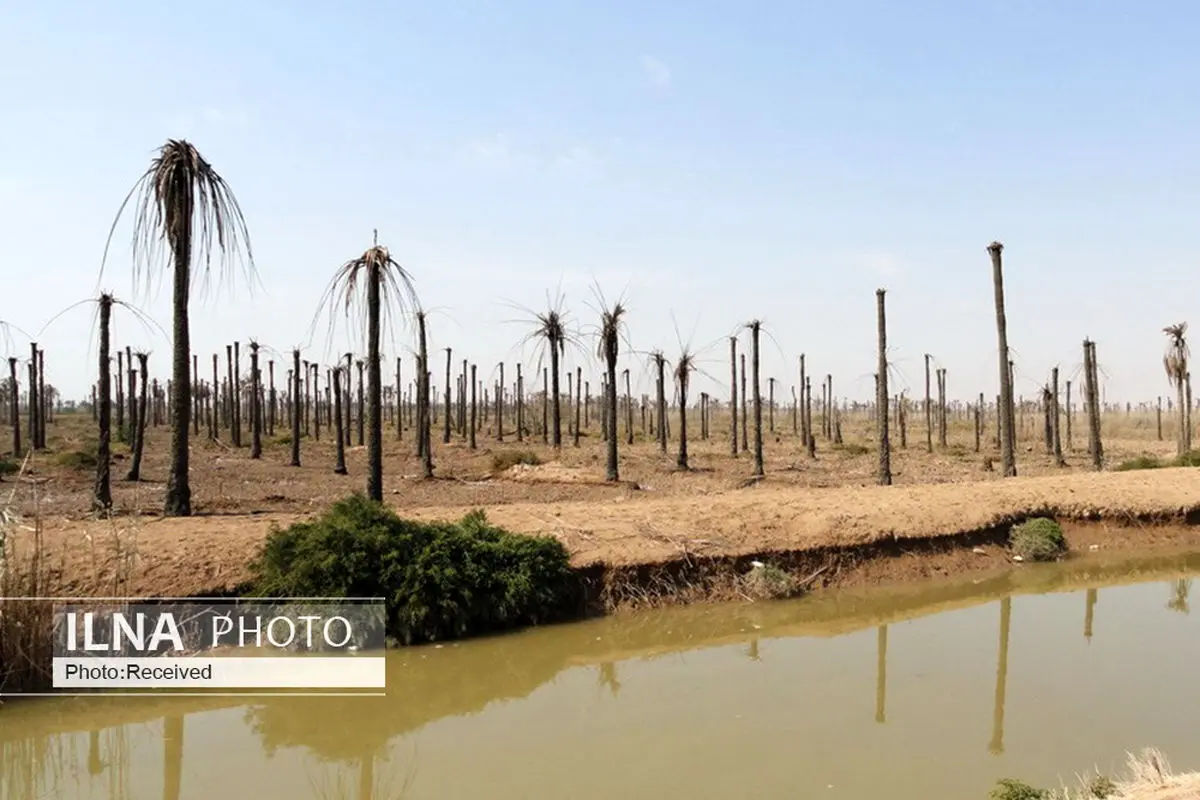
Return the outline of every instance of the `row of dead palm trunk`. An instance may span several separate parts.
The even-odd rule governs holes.
[[[169,397],[171,438],[165,514],[187,515],[193,512],[189,474],[189,434],[200,430],[192,384],[197,365],[190,351],[189,309],[194,278],[208,271],[213,254],[224,272],[241,265],[249,278],[254,276],[253,253],[244,216],[229,186],[190,142],[171,139],[161,147],[118,211],[118,219],[133,200],[135,274],[151,277],[169,267],[172,275],[173,347]],[[427,477],[432,475],[430,366],[427,345],[427,316],[420,306],[411,276],[376,239],[372,246],[337,269],[320,307],[331,315],[344,314],[360,327],[366,342],[366,493],[371,499],[382,500],[382,427],[381,331],[390,313],[412,313],[417,321],[417,448]],[[603,384],[607,480],[619,481],[617,372],[626,308],[619,302],[600,308],[596,350],[606,369]],[[1003,475],[1016,475],[1013,373],[1007,338],[1000,242],[987,247],[992,262],[998,339],[1000,390],[997,405]],[[548,395],[552,400],[547,428],[552,446],[561,447],[560,360],[570,339],[561,307],[537,315],[533,337],[544,340],[550,361]],[[885,309],[885,291],[877,291],[879,347],[875,405],[879,439],[879,482],[891,483]],[[750,334],[754,477],[763,477],[763,402],[759,372],[761,323],[753,321],[745,325]],[[735,457],[749,446],[745,357],[741,356],[741,440],[739,448],[737,342],[733,336],[731,344],[731,452]],[[1164,363],[1169,379],[1178,390],[1180,415],[1186,415],[1187,356],[1183,325],[1166,329],[1172,344]],[[680,409],[678,467],[688,469],[686,414],[690,374],[695,370],[694,356],[685,348],[674,369]],[[101,462],[106,462],[111,420],[108,340],[102,333],[97,418],[101,433]],[[1101,463],[1094,343],[1085,343],[1085,379],[1091,429],[1088,445],[1097,464]],[[258,345],[251,343],[252,458],[261,455],[261,411]],[[801,357],[801,392],[795,416],[810,455],[814,449],[811,385]],[[350,379],[349,364],[331,370],[339,471],[345,470],[341,378]],[[666,450],[665,358],[656,356],[659,446]],[[291,396],[299,399],[310,365],[302,370],[298,348],[292,352]],[[292,465],[300,465],[300,413],[292,402]],[[106,467],[98,470],[96,498],[99,507],[111,506]],[[840,436],[835,412],[820,420],[825,434]],[[101,295],[101,330],[111,317],[112,295]],[[447,350],[446,419],[443,441],[449,436],[450,355]],[[137,418],[145,419],[146,369],[141,361],[142,390]],[[933,448],[927,371],[926,400],[927,443]],[[824,409],[832,407],[832,379],[822,385]],[[1185,452],[1190,440],[1181,423],[1180,453]],[[944,374],[939,374],[939,393],[944,397]],[[133,437],[139,445],[145,434],[139,430]],[[466,384],[465,363],[459,396]]]

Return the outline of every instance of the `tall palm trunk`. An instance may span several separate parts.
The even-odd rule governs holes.
[[[757,320],[750,325],[752,337],[752,374],[754,413],[754,476],[759,477],[764,475],[762,423],[762,402],[760,380],[760,336],[761,324]]]
[[[678,454],[677,459],[677,467],[681,470],[689,470],[687,442],[687,406],[688,374],[686,362],[679,371],[679,400],[680,404],[679,411],[680,417]]]
[[[561,342],[555,338],[549,342],[551,359],[550,372],[552,403],[552,446],[556,449],[561,448],[561,411],[560,378],[559,371]]]
[[[259,345],[255,342],[250,342],[251,354],[251,394],[250,398],[251,430],[252,439],[251,448],[251,459],[261,458],[262,448],[262,416],[260,412],[260,385],[261,381],[259,367]]]
[[[656,430],[660,451],[665,454],[667,450],[667,441],[666,424],[667,405],[665,393],[665,358],[662,353],[655,353],[657,374],[656,421],[655,419]],[[736,441],[734,447],[734,455],[736,455]]]
[[[361,359],[356,362],[358,380],[357,385],[357,415],[356,419],[357,431],[357,443],[359,447],[365,446],[365,409],[364,386],[364,363]]]
[[[112,415],[110,345],[111,315],[113,299],[111,295],[102,294],[99,299],[99,327],[100,325],[98,396],[99,409],[98,422],[97,469],[93,501],[93,509],[98,510],[109,510],[112,506],[111,479],[111,452],[110,448]]]
[[[451,399],[452,401],[451,390],[452,348],[445,348],[446,354],[444,405],[445,412],[444,416],[443,435],[443,444],[449,444],[451,440]]]
[[[470,397],[470,411],[468,437],[469,439],[469,448],[474,451],[477,447],[476,439],[477,423],[477,376],[476,378],[477,365],[473,364],[470,367],[470,378],[471,382]]]
[[[267,410],[267,434],[272,437],[275,435],[276,413],[277,396],[275,384],[275,379],[274,360],[268,360],[268,381],[269,379]]]
[[[619,481],[617,433],[617,399],[618,395],[616,379],[617,369],[617,360],[615,348],[606,351],[606,405],[605,414],[607,435],[606,440],[606,480],[612,482]]]
[[[301,392],[301,361],[299,349],[293,349],[293,368],[291,378],[292,383],[291,422],[291,466],[297,467],[301,466],[300,444],[301,428],[301,416],[303,412]]]
[[[17,357],[9,357],[10,389],[10,421],[12,429],[12,454],[14,458],[19,458],[21,454],[21,438],[20,429],[19,386],[17,378]]]
[[[418,313],[420,374],[418,378],[418,390],[421,396],[421,401],[419,427],[419,435],[423,444],[421,455],[422,459],[423,477],[432,478],[434,469],[431,450],[431,420],[430,375],[428,367],[427,333],[426,318],[424,313]]]
[[[582,415],[583,389],[582,368],[578,366],[576,372],[575,393],[574,426],[575,424],[573,445],[579,448],[580,442]]]
[[[1185,455],[1188,449],[1187,440],[1187,404],[1185,395],[1186,389],[1182,374],[1176,379],[1177,398],[1176,403],[1179,421],[1177,431],[1177,455],[1181,457]]]
[[[367,356],[368,408],[368,444],[367,448],[368,464],[367,492],[368,498],[377,502],[382,502],[383,493],[382,440],[383,419],[382,414],[382,385],[380,344],[381,294],[380,285],[384,277],[379,265],[371,265],[368,272],[368,352]]]
[[[737,336],[730,336],[731,380],[730,394],[731,392],[730,406],[731,428],[731,455],[736,458],[738,454],[738,382],[737,359]]]
[[[167,232],[174,258],[173,279],[173,336],[171,414],[170,467],[167,480],[164,513],[168,516],[190,516],[192,512],[189,478],[189,443],[191,399],[189,304],[193,203],[185,181],[178,191],[189,199],[174,220],[175,228]]]
[[[992,263],[995,313],[998,336],[998,351],[1000,386],[1000,404],[999,413],[1002,472],[1003,478],[1016,476],[1013,394],[1012,374],[1009,367],[1010,353],[1007,337],[1007,330],[1003,281],[1002,256],[1003,244],[994,241],[987,247]]]
[[[148,411],[148,387],[149,383],[148,368],[148,355],[144,353],[137,353],[141,383],[136,412],[133,422],[134,426],[133,449],[131,465],[126,477],[126,481],[137,481],[141,480],[140,471],[143,457]]]
[[[31,358],[29,364],[28,417],[28,439],[32,450],[38,450],[40,445],[38,435],[39,425],[38,416],[41,405],[39,394],[38,365],[38,347],[35,341],[31,346]]]
[[[343,475],[347,474],[345,459],[345,441],[343,433],[344,419],[342,412],[343,396],[340,377],[343,368],[339,365],[332,370],[333,420],[336,443],[335,451],[336,455],[336,461],[334,470],[335,474]]]
[[[878,484],[887,486],[892,484],[892,477],[890,465],[890,458],[887,357],[886,355],[887,345],[885,289],[878,289],[876,293],[877,299],[877,328],[878,348],[876,405],[878,437]]]

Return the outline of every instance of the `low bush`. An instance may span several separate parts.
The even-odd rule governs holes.
[[[577,584],[566,549],[554,538],[513,534],[489,524],[482,511],[472,512],[459,521],[428,523],[402,519],[383,506],[356,495],[335,504],[326,514],[315,520],[272,531],[253,566],[252,592],[258,596],[325,597],[385,597],[387,604],[389,634],[406,644],[455,638],[551,621],[572,615],[578,603]]]
[[[1174,466],[1187,467],[1195,467],[1200,466],[1200,451],[1191,451],[1177,458],[1172,461]]]
[[[873,451],[870,447],[857,443],[845,443],[843,444],[833,444],[832,449],[839,451],[849,456],[863,456]]]
[[[1013,527],[1010,533],[1010,544],[1015,553],[1026,560],[1041,561],[1054,560],[1066,550],[1066,543],[1060,525],[1052,519],[1037,516]]]
[[[61,467],[72,470],[83,471],[95,469],[98,463],[97,443],[89,443],[80,448],[59,453],[55,458],[55,462]]]
[[[1007,778],[999,780],[989,794],[990,800],[1045,800],[1051,796],[1044,790],[1037,789],[1021,781]]]
[[[1126,471],[1152,469],[1160,468],[1164,465],[1158,459],[1152,456],[1144,455],[1133,459],[1122,462],[1114,467],[1114,471]]]
[[[0,481],[2,481],[5,476],[16,474],[20,468],[19,464],[8,458],[0,457]]]
[[[497,473],[503,472],[518,464],[536,466],[543,463],[540,457],[532,451],[521,451],[504,451],[494,454],[492,458],[492,472]]]
[[[797,590],[797,581],[790,573],[774,564],[763,564],[759,562],[755,562],[751,570],[740,577],[741,591],[753,600],[781,599],[793,596]]]

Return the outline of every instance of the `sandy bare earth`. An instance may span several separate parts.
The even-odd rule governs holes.
[[[808,549],[827,545],[865,543],[882,539],[939,536],[980,529],[1014,516],[1043,512],[1067,518],[1120,522],[1150,515],[1177,516],[1200,508],[1200,469],[1166,469],[1145,471],[1086,473],[971,483],[877,487],[806,488],[773,483],[668,497],[646,489],[615,493],[603,500],[482,504],[492,521],[513,531],[554,535],[566,545],[577,565],[601,562],[613,565],[655,563],[690,555],[734,555]],[[115,593],[180,596],[235,586],[248,577],[247,566],[270,527],[310,517],[312,513],[209,514],[190,518],[122,517],[108,521],[50,518],[42,522],[49,590],[69,594]],[[457,518],[466,510],[458,505],[404,507],[401,514],[422,519]],[[17,533],[17,545],[28,548],[34,534],[27,528]]]

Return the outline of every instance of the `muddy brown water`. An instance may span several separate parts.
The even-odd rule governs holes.
[[[1032,566],[981,579],[827,594],[787,602],[680,607],[389,654],[387,698],[111,698],[28,701],[0,709],[0,798],[230,798],[796,798],[984,798],[998,777],[1013,776],[1049,786],[1095,767],[1119,768],[1126,751],[1155,744],[1180,768],[1200,768],[1200,741],[1193,716],[1200,705],[1200,588],[1191,614],[1191,576],[1200,575],[1200,554],[1173,553],[1141,558],[1091,556],[1059,565]]]

